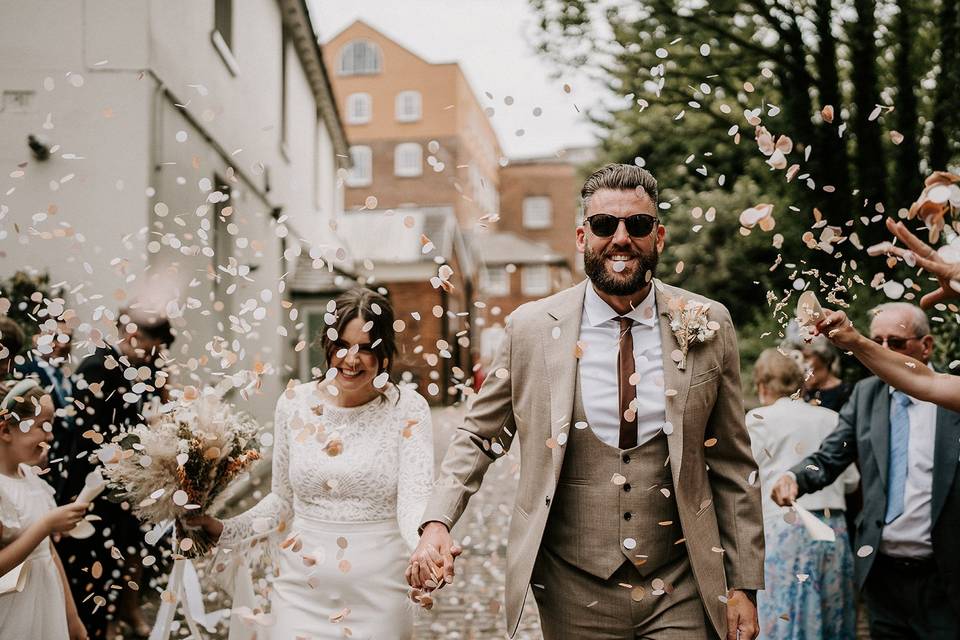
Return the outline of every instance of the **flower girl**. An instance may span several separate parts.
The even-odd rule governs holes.
[[[62,564],[49,539],[50,534],[70,531],[83,517],[88,504],[79,502],[57,507],[53,497],[53,489],[36,474],[35,465],[44,464],[49,447],[54,410],[51,398],[32,380],[0,382],[0,639],[39,638],[54,640],[85,640],[87,636],[67,584]]]

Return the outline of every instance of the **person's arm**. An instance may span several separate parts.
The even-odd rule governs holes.
[[[434,521],[451,528],[463,513],[470,498],[479,488],[489,465],[508,451],[516,431],[512,398],[512,381],[514,373],[511,366],[512,328],[508,321],[502,341],[484,384],[451,441],[441,464],[440,476],[423,517],[422,526]]]
[[[4,575],[19,565],[51,534],[69,531],[82,519],[89,505],[88,503],[73,503],[53,509],[24,530],[7,545],[0,547],[0,575]],[[3,525],[0,521],[0,537],[3,532]],[[0,504],[0,512],[4,506]]]
[[[952,375],[935,372],[919,360],[883,347],[859,333],[844,312],[825,310],[825,317],[817,326],[818,332],[824,334],[836,346],[851,353],[884,382],[914,398],[933,403],[950,410],[960,411],[960,377]]]
[[[851,397],[839,413],[837,426],[821,443],[819,449],[790,469],[794,476],[800,495],[816,492],[833,483],[857,458],[858,453],[856,433],[857,407],[860,395],[863,389],[862,385],[857,385]]]
[[[512,323],[508,320],[500,347],[482,387],[464,419],[464,423],[453,436],[443,460],[439,479],[434,485],[432,495],[422,516],[420,541],[411,557],[406,574],[408,584],[415,589],[422,589],[430,583],[437,570],[442,570],[444,583],[451,583],[454,577],[453,560],[461,551],[451,538],[450,531],[465,509],[470,497],[477,491],[490,464],[504,454],[510,448],[516,429],[512,398],[512,381],[513,375],[511,359]]]
[[[265,536],[278,529],[281,523],[289,521],[292,515],[293,494],[289,481],[289,434],[288,430],[289,414],[289,402],[285,396],[281,395],[276,408],[274,424],[274,445],[272,455],[272,468],[271,493],[266,496],[257,504],[245,512],[234,517],[221,521],[207,515],[202,515],[186,522],[202,526],[217,542],[220,546],[231,547],[250,539]]]
[[[61,560],[52,542],[49,542],[51,555],[56,565],[61,581],[64,592],[68,625],[68,629],[70,640],[78,640],[85,639],[87,636],[83,623],[81,619]]]

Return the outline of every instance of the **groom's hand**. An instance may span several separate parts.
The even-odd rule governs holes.
[[[758,615],[755,603],[755,597],[748,596],[746,592],[739,590],[732,590],[728,593],[727,608],[727,616],[728,630],[726,640],[755,640],[759,633]]]
[[[461,548],[455,544],[446,526],[439,522],[430,522],[424,528],[418,545],[410,559],[410,563],[405,575],[409,585],[415,589],[429,589],[438,588],[444,584],[452,582],[454,577],[454,558],[461,554]]]

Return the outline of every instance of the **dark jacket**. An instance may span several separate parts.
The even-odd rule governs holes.
[[[856,521],[855,549],[870,546],[874,551],[864,557],[855,556],[855,570],[858,587],[863,587],[879,548],[886,510],[890,431],[890,387],[875,376],[858,383],[848,401],[841,410],[837,429],[825,439],[818,450],[790,470],[796,475],[801,494],[813,492],[831,484],[845,468],[855,461],[859,462],[864,503],[862,511]],[[931,508],[934,557],[954,607],[960,610],[960,554],[956,550],[956,540],[960,527],[960,478],[956,473],[960,451],[960,414],[938,407],[936,425]]]

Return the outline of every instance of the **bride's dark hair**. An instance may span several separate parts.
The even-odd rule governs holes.
[[[371,321],[372,325],[368,332],[378,364],[378,373],[386,372],[391,376],[397,353],[396,340],[396,333],[393,326],[395,318],[392,306],[386,297],[368,288],[357,287],[340,294],[334,301],[336,308],[332,313],[335,317],[335,321],[327,326],[336,330],[338,336],[343,335],[347,325],[354,319],[359,317],[366,323]],[[331,340],[324,329],[320,337],[320,342],[328,364],[340,348],[337,341]]]

